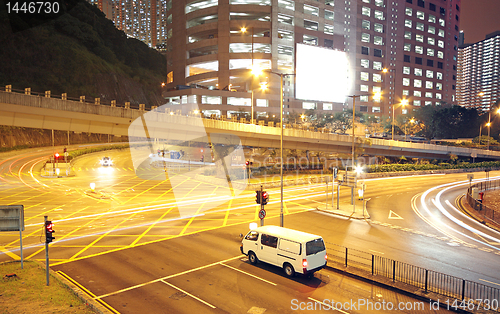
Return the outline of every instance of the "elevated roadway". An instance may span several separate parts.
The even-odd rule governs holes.
[[[243,145],[258,147],[280,147],[280,128],[276,127],[256,125],[212,119],[203,119],[198,116],[187,116],[151,111],[97,104],[10,92],[0,91],[0,125],[104,134],[123,136],[129,136],[129,127],[133,121],[148,113],[147,127],[152,129],[161,130],[161,134],[168,134],[177,139],[187,133],[191,133],[190,140],[194,137],[192,133],[201,130],[211,134],[218,133],[235,135],[239,137]],[[368,139],[361,137],[356,137],[355,144],[357,152],[368,155],[399,156],[403,155],[410,158],[446,158],[450,153],[462,157],[473,157],[484,159],[500,160],[500,152],[420,143],[412,143],[380,139]],[[285,128],[284,133],[284,149],[295,149],[321,151],[329,153],[351,153],[352,145],[352,136]],[[201,132],[200,137],[206,135]]]

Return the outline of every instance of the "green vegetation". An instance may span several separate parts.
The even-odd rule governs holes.
[[[129,148],[129,144],[122,144],[118,145],[113,145],[101,146],[89,148],[80,149],[78,150],[68,151],[68,161],[70,161],[79,156],[92,153],[109,150],[122,149],[124,149]]]
[[[35,93],[50,90],[53,95],[67,93],[69,97],[77,98],[82,95],[101,98],[102,103],[116,100],[120,104],[129,101],[133,104],[144,103],[148,106],[161,104],[161,83],[166,75],[166,61],[165,57],[139,40],[128,38],[123,31],[117,30],[111,20],[106,19],[103,13],[95,6],[83,0],[71,0],[71,7],[66,14],[35,27],[24,29],[21,23],[10,23],[5,11],[0,10],[0,54],[2,61],[0,65],[0,85],[12,85],[14,89],[23,89],[30,86]]]
[[[393,172],[416,171],[428,170],[451,169],[462,169],[485,168],[500,168],[500,161],[491,161],[487,162],[472,163],[464,162],[460,162],[455,164],[451,163],[443,163],[433,164],[429,163],[425,164],[391,164],[371,165],[367,166],[366,172],[370,173],[379,172]]]
[[[2,277],[0,280],[0,295],[1,313],[48,313],[89,314],[96,313],[80,299],[72,291],[53,276],[50,277],[50,285],[46,287],[46,270],[33,261],[24,261],[24,269],[21,269],[19,262],[10,262],[0,264],[0,268]],[[4,277],[8,274],[16,274],[16,277]]]

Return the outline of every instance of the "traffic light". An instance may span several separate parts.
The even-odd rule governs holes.
[[[257,204],[261,204],[262,202],[262,196],[261,191],[256,191],[256,202]]]
[[[60,156],[59,153],[55,153],[54,155],[54,159],[57,160],[59,157]]]
[[[246,161],[245,164],[248,168],[249,165],[249,161]]]
[[[54,223],[53,225],[52,221],[45,221],[45,227],[46,243],[48,243],[52,242],[53,238],[54,239],[56,238],[51,235],[55,232],[53,229]]]
[[[269,199],[269,194],[265,191],[263,191],[262,194],[262,205],[266,205],[268,203]]]

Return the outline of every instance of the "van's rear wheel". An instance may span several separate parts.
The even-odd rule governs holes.
[[[292,265],[288,263],[287,262],[284,266],[284,270],[286,275],[290,277],[293,277],[295,273],[294,269]]]
[[[254,265],[257,264],[258,260],[258,259],[255,254],[256,253],[251,252],[250,251],[248,255],[250,263]]]

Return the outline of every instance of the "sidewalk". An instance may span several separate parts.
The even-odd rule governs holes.
[[[335,202],[332,207],[331,199],[329,199],[328,205],[318,206],[317,210],[328,213],[345,217],[353,219],[370,219],[370,216],[367,210],[367,204],[370,199],[360,200],[356,196],[355,199],[354,206],[349,202],[341,201],[337,209],[337,200],[335,197]]]

